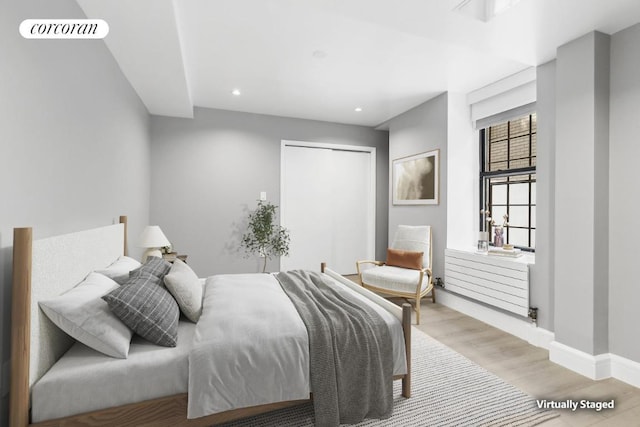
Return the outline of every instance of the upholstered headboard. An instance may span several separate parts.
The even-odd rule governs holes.
[[[93,270],[106,267],[126,252],[126,217],[120,217],[119,224],[32,241],[32,228],[20,228],[14,230],[13,287],[12,304],[12,366],[11,403],[12,421],[14,416],[13,412],[23,412],[20,416],[28,416],[29,388],[73,345],[73,340],[54,325],[39,308],[38,301],[50,298],[61,294],[77,285]],[[10,425],[24,425],[21,421]]]

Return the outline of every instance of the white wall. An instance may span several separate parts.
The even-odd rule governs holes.
[[[14,227],[32,226],[37,238],[111,224],[120,215],[129,215],[131,233],[138,234],[149,218],[149,150],[148,113],[101,40],[25,40],[18,34],[18,25],[26,18],[85,18],[75,1],[61,0],[53,2],[28,0],[3,3],[0,19],[0,167],[0,197],[2,201],[0,229],[0,282],[2,381],[3,387],[8,385],[7,369],[10,355],[10,316],[12,237]],[[6,423],[6,406],[3,406],[0,423]],[[7,400],[3,389],[3,404]]]
[[[470,118],[470,109],[465,94],[457,94],[448,92],[447,131],[448,136],[447,147],[447,203],[447,248],[468,250],[475,248],[478,239],[479,225],[479,139],[478,132],[474,130]]]
[[[555,341],[592,355],[597,355],[608,351],[608,212],[609,208],[608,189],[609,164],[608,159],[609,83],[609,37],[601,33],[593,32],[560,47],[558,51],[556,70],[555,233]]]
[[[444,277],[444,251],[447,240],[447,217],[448,195],[447,176],[448,172],[447,123],[448,110],[447,105],[447,94],[444,93],[394,118],[389,121],[389,172],[393,160],[404,157],[433,150],[439,149],[440,184],[439,191],[440,203],[436,205],[400,205],[396,206],[392,204],[391,182],[392,178],[390,173],[388,182],[389,192],[389,241],[391,242],[396,229],[398,225],[431,225],[433,242],[433,277]]]
[[[638,161],[640,157],[640,122],[639,118],[640,94],[640,23],[613,35],[611,39],[610,166],[609,191],[610,216],[609,239],[610,254],[609,283],[610,292],[608,309],[610,318],[609,323],[610,352],[640,363],[640,340],[638,340],[638,303],[640,299],[640,288],[638,284],[638,245],[640,241],[640,188],[638,184]]]
[[[556,64],[554,60],[537,67],[537,99],[536,103],[537,123],[537,154],[536,177],[537,182],[536,231],[536,245],[535,264],[530,267],[530,306],[538,308],[538,326],[550,331],[554,331],[554,320],[555,246],[555,185],[556,95]]]
[[[388,149],[388,133],[366,127],[200,108],[196,108],[194,120],[152,116],[152,166],[151,221],[161,226],[177,251],[189,255],[188,262],[201,277],[221,273],[258,272],[258,259],[246,259],[238,249],[239,236],[244,232],[244,221],[249,210],[254,210],[261,191],[266,191],[268,200],[280,206],[280,154],[281,140],[305,141],[376,147],[377,172],[376,194],[376,255],[385,258],[387,245]],[[271,271],[279,270],[278,260],[271,260],[266,268]]]

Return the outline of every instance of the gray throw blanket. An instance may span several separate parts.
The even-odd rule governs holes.
[[[298,270],[276,274],[276,278],[293,303],[308,330],[310,350],[310,377],[316,426],[337,426],[341,423],[355,424],[366,418],[386,418],[391,415],[393,407],[393,361],[391,336],[387,325],[376,311],[365,304],[359,304],[341,293],[345,292],[316,272]]]

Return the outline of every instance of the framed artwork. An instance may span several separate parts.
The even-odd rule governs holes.
[[[394,160],[392,164],[393,199],[392,200],[394,205],[437,205],[439,202],[439,149]]]

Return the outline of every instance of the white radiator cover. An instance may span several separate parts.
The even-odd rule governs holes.
[[[522,316],[527,318],[529,309],[529,266],[532,262],[531,257],[507,258],[451,249],[445,249],[445,289],[450,291]]]

